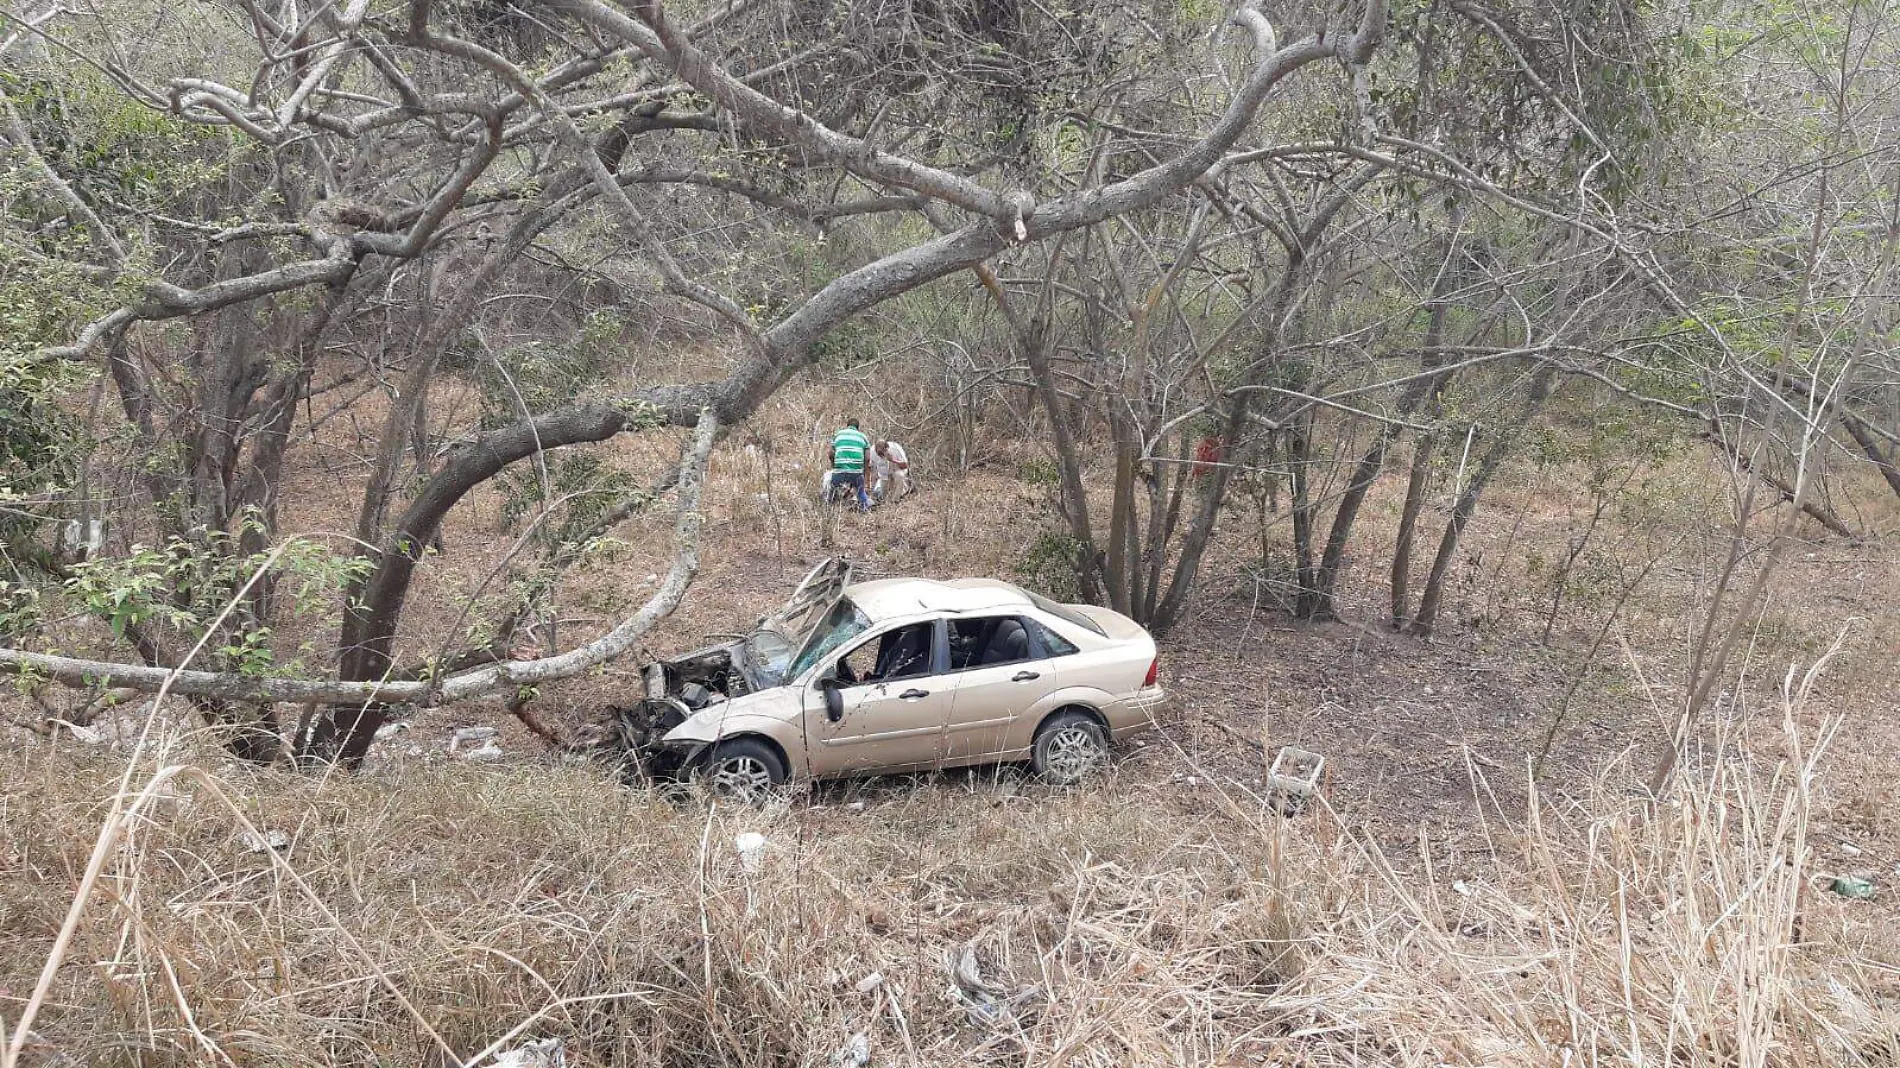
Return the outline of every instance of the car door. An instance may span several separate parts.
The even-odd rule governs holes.
[[[953,687],[938,669],[940,654],[936,621],[928,620],[893,627],[864,638],[837,657],[820,676],[838,679],[843,713],[835,724],[826,714],[823,689],[816,683],[808,687],[804,700],[808,758],[812,774],[818,777],[903,770],[934,765],[942,758],[941,744]]]
[[[1033,621],[1014,615],[951,618],[946,621],[948,665],[956,682],[944,742],[944,763],[971,763],[1005,752],[1014,722],[1057,686],[1056,671],[1043,653]]]

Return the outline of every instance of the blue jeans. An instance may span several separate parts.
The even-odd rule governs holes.
[[[863,470],[857,471],[838,471],[834,473],[832,481],[832,493],[841,486],[854,490],[860,511],[869,511],[870,501],[867,493]]]

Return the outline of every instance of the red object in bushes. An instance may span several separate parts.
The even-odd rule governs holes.
[[[1210,435],[1201,440],[1195,447],[1191,472],[1196,477],[1203,477],[1216,465],[1222,462],[1224,450],[1220,436]]]

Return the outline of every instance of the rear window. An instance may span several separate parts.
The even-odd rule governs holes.
[[[1052,616],[1106,638],[1106,633],[1101,626],[1093,620],[1069,607],[1057,603],[1032,591],[1024,591],[1037,609]]]

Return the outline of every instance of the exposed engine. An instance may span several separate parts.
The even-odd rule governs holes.
[[[625,755],[624,770],[628,782],[643,777],[663,777],[678,771],[674,758],[657,745],[660,739],[695,713],[714,704],[752,692],[745,675],[733,661],[741,646],[736,644],[704,650],[674,661],[654,664],[647,669],[647,696],[632,706],[611,708],[618,742]]]
[[[715,701],[744,695],[750,691],[745,676],[734,663],[735,646],[726,646],[705,651],[685,658],[660,665],[664,674],[664,693],[678,697],[695,711]]]

